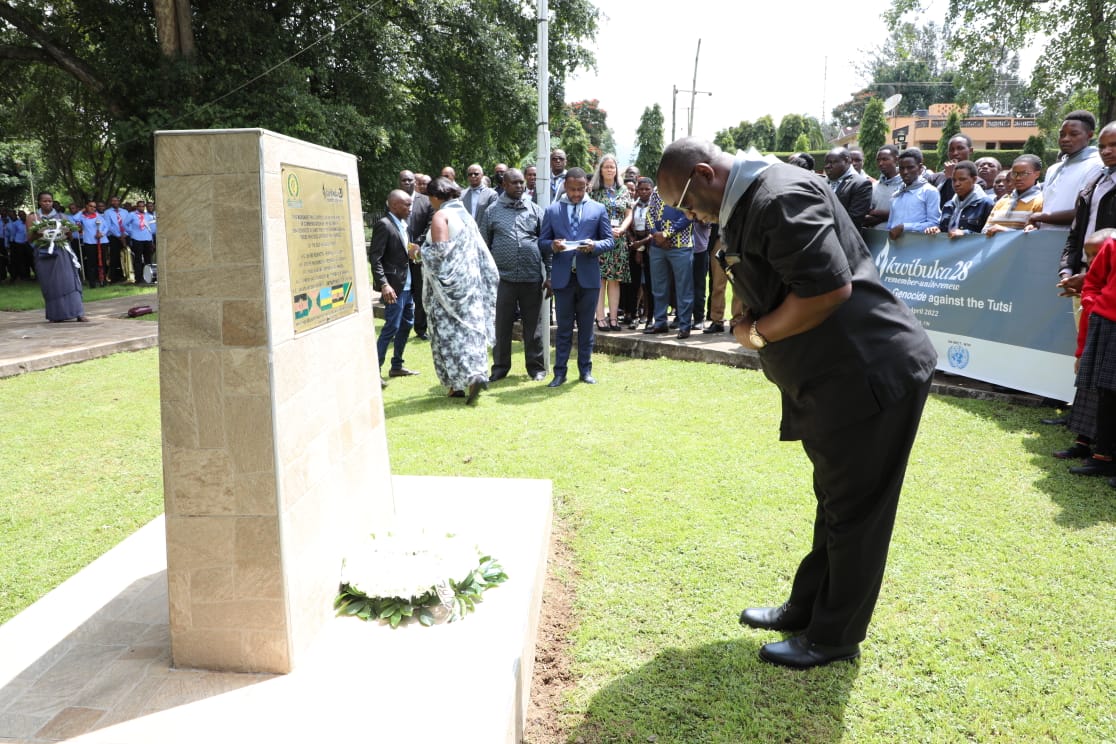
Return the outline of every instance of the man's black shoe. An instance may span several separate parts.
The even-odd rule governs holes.
[[[428,340],[428,333],[424,331],[425,332],[415,332],[415,337],[421,340],[426,341]]]
[[[494,382],[506,378],[508,373],[505,371],[493,371],[489,378],[489,382]]]
[[[1105,476],[1107,477],[1116,476],[1116,461],[1099,459],[1095,455],[1080,466],[1070,467],[1069,472],[1076,475],[1089,476]]]
[[[597,384],[597,380],[590,374],[587,373],[580,376],[580,382],[587,384]]]
[[[663,334],[667,333],[669,329],[666,325],[654,325],[643,329],[642,333],[647,334]]]
[[[677,334],[677,339],[684,339],[688,338],[691,334],[690,329],[681,329]]]
[[[389,369],[389,377],[394,378],[419,375],[418,371],[411,370],[404,367],[400,367],[398,368],[393,368]]]
[[[1045,418],[1041,419],[1041,423],[1047,425],[1060,425],[1064,426],[1068,423],[1068,419],[1065,416],[1060,418]]]
[[[809,623],[809,618],[806,611],[787,602],[778,607],[748,608],[741,612],[739,623],[754,628],[781,631],[796,632],[805,630]]]
[[[703,334],[708,334],[723,333],[725,330],[724,324],[721,322],[717,322],[715,321],[710,323],[710,325],[706,328],[702,330]]]
[[[837,661],[854,659],[860,655],[859,644],[840,646],[828,646],[811,642],[803,634],[784,641],[765,644],[760,648],[759,655],[762,660],[781,666],[799,669],[806,669],[824,665]]]
[[[566,375],[557,375],[557,373],[551,381],[547,386],[553,388],[559,387],[566,382]]]
[[[1079,459],[1090,458],[1092,454],[1092,449],[1090,445],[1080,442],[1075,442],[1071,447],[1065,450],[1061,450],[1053,452],[1053,457],[1060,459]]]

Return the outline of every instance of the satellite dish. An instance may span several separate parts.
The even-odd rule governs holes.
[[[902,94],[898,93],[887,98],[883,104],[885,116],[893,112],[898,106],[902,99]]]

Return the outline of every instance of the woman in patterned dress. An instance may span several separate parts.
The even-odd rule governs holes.
[[[608,153],[601,158],[589,186],[590,198],[606,206],[616,244],[616,249],[603,254],[599,258],[604,289],[599,294],[596,316],[597,330],[619,331],[618,310],[620,302],[621,284],[630,282],[630,274],[626,235],[632,219],[633,200],[627,188],[620,179],[616,157]],[[606,293],[609,307],[607,322],[604,309]]]
[[[423,275],[423,300],[429,320],[429,331],[433,361],[438,379],[449,389],[450,397],[466,397],[468,405],[473,405],[480,391],[488,386],[488,348],[494,344],[495,299],[499,278],[498,271],[473,219],[460,200],[461,188],[448,179],[442,177],[432,180],[426,190],[434,211],[428,241],[417,250],[411,249],[412,257],[421,256]]]

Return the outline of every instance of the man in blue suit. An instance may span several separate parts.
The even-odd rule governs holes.
[[[572,344],[573,325],[576,317],[578,330],[578,357],[579,379],[584,383],[593,384],[591,355],[594,341],[594,318],[601,281],[598,256],[615,248],[612,229],[605,207],[585,196],[589,179],[583,169],[571,168],[566,172],[564,196],[545,210],[538,247],[545,258],[547,252],[553,252],[551,286],[554,293],[557,320],[556,355],[553,378],[548,387],[558,387],[566,381],[568,359]]]

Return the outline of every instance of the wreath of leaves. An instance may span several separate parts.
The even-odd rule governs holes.
[[[416,618],[421,625],[430,626],[436,621],[433,612],[438,606],[446,606],[451,612],[448,622],[453,622],[474,611],[485,591],[506,581],[508,577],[499,564],[490,555],[480,558],[480,564],[461,581],[448,580],[448,585],[435,586],[421,596],[409,598],[389,597],[371,597],[347,584],[342,584],[334,603],[337,616],[354,616],[366,621],[385,621],[393,628],[398,627],[403,620]]]

